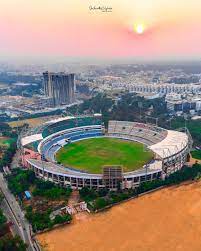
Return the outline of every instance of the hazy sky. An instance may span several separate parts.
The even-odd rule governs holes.
[[[22,58],[35,57],[66,57],[70,58],[75,57],[118,58],[156,59],[165,58],[171,59],[190,58],[200,58],[201,54],[201,0],[104,0],[100,1],[90,0],[0,0],[0,54],[1,58],[12,58],[13,56]],[[107,13],[101,12],[101,10],[89,10],[90,5],[92,7],[111,7],[113,12]],[[142,24],[144,30],[143,34],[136,33],[135,27]]]

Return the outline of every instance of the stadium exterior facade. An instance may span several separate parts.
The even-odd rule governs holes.
[[[23,165],[34,170],[37,177],[54,182],[63,186],[70,186],[74,189],[79,189],[85,186],[96,189],[100,189],[106,187],[110,189],[117,189],[117,184],[115,180],[111,180],[109,188],[103,174],[95,174],[82,171],[69,167],[65,167],[60,164],[56,163],[55,154],[61,147],[72,142],[88,138],[99,137],[113,137],[142,143],[145,147],[145,151],[148,149],[154,153],[154,159],[136,171],[122,173],[122,177],[120,184],[122,189],[138,187],[141,182],[150,181],[157,179],[162,179],[174,172],[182,168],[186,160],[191,147],[191,140],[189,135],[185,132],[180,132],[171,130],[167,130],[153,125],[135,122],[119,121],[109,121],[107,131],[102,122],[100,113],[92,116],[68,117],[48,122],[35,129],[35,134],[21,138],[22,154],[22,161]]]

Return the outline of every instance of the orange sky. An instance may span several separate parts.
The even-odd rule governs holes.
[[[60,56],[67,57],[92,57],[123,58],[127,57],[139,59],[166,58],[199,58],[201,54],[201,0],[195,0],[106,0],[99,1],[89,0],[0,0],[0,54],[2,58],[16,56],[24,57],[33,56],[40,57],[49,56],[56,57]],[[113,12],[107,13],[102,12],[99,10],[89,10],[90,5],[92,7],[111,7]],[[145,28],[144,34],[139,35],[134,30],[134,25],[143,24]]]

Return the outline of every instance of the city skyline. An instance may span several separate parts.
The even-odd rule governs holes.
[[[11,60],[15,58],[22,60],[26,60],[39,59],[37,60],[49,59],[53,61],[56,59],[81,59],[104,60],[102,59],[119,60],[129,59],[136,60],[189,60],[200,59],[201,53],[201,19],[199,15],[201,8],[201,2],[199,3],[195,0],[188,2],[184,2],[180,0],[175,1],[159,0],[142,1],[130,0],[122,1],[118,0],[100,1],[91,1],[71,0],[47,1],[31,0],[28,2],[24,0],[0,0],[1,5],[0,26],[1,37],[0,46],[0,52],[1,58]]]

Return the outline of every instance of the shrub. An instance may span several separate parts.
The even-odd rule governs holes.
[[[101,198],[97,198],[94,202],[94,208],[97,209],[101,209],[107,206],[108,205],[109,205],[108,201],[104,198],[100,197]]]
[[[91,189],[87,188],[89,187],[84,187],[80,190],[79,191],[80,197],[87,202],[91,201],[97,198],[98,196],[98,194],[95,190]]]

